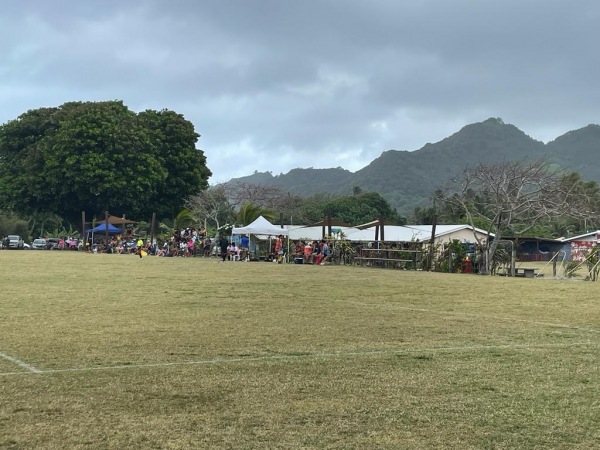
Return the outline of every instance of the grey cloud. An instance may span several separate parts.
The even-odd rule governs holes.
[[[277,0],[212,2],[185,0],[133,2],[113,1],[35,1],[6,3],[0,22],[0,123],[13,118],[28,109],[76,100],[122,99],[133,110],[170,108],[184,114],[196,127],[216,181],[260,170],[285,171],[297,166],[358,168],[389,148],[412,150],[450,134],[467,123],[499,115],[534,137],[548,140],[565,131],[597,121],[600,91],[597,87],[600,64],[592,48],[598,40],[597,22],[600,17],[600,3],[584,0],[576,3],[556,0],[507,1],[437,0],[402,1],[394,0],[313,0],[290,2]],[[237,155],[247,157],[241,166],[235,163]]]

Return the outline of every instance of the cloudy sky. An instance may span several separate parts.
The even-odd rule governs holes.
[[[197,145],[206,152],[213,183],[258,171],[285,173],[294,167],[343,167],[353,171],[363,167],[387,149],[414,150],[452,134],[467,124],[498,116],[539,140],[548,141],[567,131],[600,122],[600,60],[597,49],[600,38],[600,1],[590,0],[310,0],[3,0],[0,12],[0,124],[30,109],[73,101],[122,100],[133,111],[168,108],[183,114],[202,136]]]

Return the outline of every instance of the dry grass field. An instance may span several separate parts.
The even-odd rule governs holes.
[[[159,258],[43,251],[0,251],[0,449],[164,449],[229,448],[292,449],[297,448],[384,449],[497,449],[600,448],[600,284],[580,281],[494,277],[331,266],[282,265],[266,263],[219,263],[214,259]]]

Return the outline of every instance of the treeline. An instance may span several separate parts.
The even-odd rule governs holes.
[[[277,222],[281,216],[286,223],[307,224],[322,220],[326,211],[337,221],[350,224],[363,223],[381,217],[394,223],[403,223],[404,219],[377,193],[363,193],[358,187],[352,196],[339,196],[320,194],[304,198],[273,188],[258,185],[230,184],[208,187],[210,174],[203,151],[195,148],[199,137],[192,123],[179,114],[170,110],[133,112],[120,101],[101,102],[69,102],[57,107],[42,108],[31,110],[0,126],[0,234],[16,233],[30,239],[45,235],[77,235],[80,231],[82,210],[89,221],[102,220],[105,211],[140,221],[140,228],[146,227],[154,212],[160,220],[160,229],[165,232],[184,225],[201,224],[217,229],[225,224],[245,225],[259,213]]]
[[[185,202],[186,208],[179,217],[194,222],[203,222],[208,227],[212,226],[218,229],[227,225],[247,225],[260,215],[276,223],[282,221],[286,224],[297,225],[309,225],[322,221],[328,216],[336,222],[351,225],[358,225],[382,218],[389,223],[402,225],[407,219],[398,214],[380,194],[372,192],[364,192],[357,186],[351,196],[343,196],[324,193],[306,197],[301,197],[272,186],[250,184],[238,181],[231,183],[226,183],[211,187],[187,198]]]

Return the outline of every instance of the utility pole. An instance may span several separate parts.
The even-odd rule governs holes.
[[[433,267],[434,248],[435,242],[437,220],[436,199],[434,195],[433,200],[433,211],[432,224],[431,235],[429,243],[428,271],[432,271]]]

